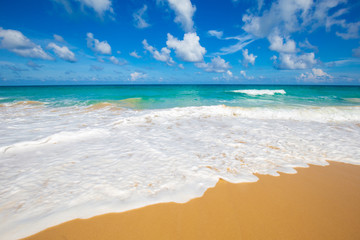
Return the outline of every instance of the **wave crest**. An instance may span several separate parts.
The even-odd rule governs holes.
[[[259,95],[269,95],[282,94],[286,94],[285,90],[282,89],[278,90],[274,90],[264,89],[260,90],[256,89],[249,89],[245,90],[237,90],[231,91],[237,93],[241,93],[254,96]]]

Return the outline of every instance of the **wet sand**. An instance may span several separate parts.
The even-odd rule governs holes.
[[[220,180],[215,188],[210,189],[200,198],[194,199],[184,204],[166,203],[149,206],[122,213],[111,213],[83,220],[77,219],[45,230],[26,239],[48,240],[79,239],[157,239],[268,239],[360,239],[360,166],[331,162],[330,167],[312,166],[308,168],[297,168],[298,174],[282,174],[278,177],[258,175],[260,179],[257,183],[233,184]]]

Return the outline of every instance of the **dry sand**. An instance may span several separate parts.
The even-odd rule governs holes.
[[[167,203],[150,206],[122,213],[111,213],[84,220],[77,219],[45,230],[26,239],[42,239],[46,240],[81,239],[148,239],[207,239],[308,239],[360,239],[360,166],[332,162],[328,167],[314,166],[304,169],[299,169],[297,174],[283,174],[279,177],[265,176],[259,175],[260,180],[254,183],[231,184],[221,180],[214,188],[210,189],[200,198],[192,200],[185,204]]]

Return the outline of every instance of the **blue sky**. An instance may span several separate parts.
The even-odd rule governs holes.
[[[0,85],[55,84],[145,84],[168,83],[283,84],[360,84],[360,2],[356,0],[278,0],[274,1],[256,0],[89,0],[0,0]]]

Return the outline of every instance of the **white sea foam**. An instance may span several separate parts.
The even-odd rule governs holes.
[[[201,196],[208,188],[214,186],[219,178],[235,183],[256,181],[255,173],[276,175],[280,172],[295,173],[294,167],[306,167],[310,164],[327,165],[327,160],[360,164],[360,107],[246,108],[219,106],[177,108],[158,110],[130,111],[132,110],[112,111],[108,108],[67,107],[61,108],[30,108],[20,105],[0,109],[0,182],[0,239],[15,239],[27,236],[51,226],[76,218],[85,218],[108,212],[119,212],[159,202],[186,202],[192,198]]]
[[[282,94],[286,94],[285,90],[272,90],[264,89],[260,90],[256,89],[250,89],[246,90],[235,90],[231,92],[240,93],[244,93],[244,94],[256,96],[257,95],[269,95]]]

